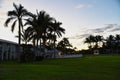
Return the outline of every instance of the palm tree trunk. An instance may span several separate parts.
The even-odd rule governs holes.
[[[38,43],[39,39],[37,37],[37,46],[38,48]]]
[[[55,31],[54,34],[54,59],[55,57],[55,47],[56,49],[55,44],[56,39],[55,36]]]
[[[45,51],[46,39],[46,33],[43,33],[44,37],[43,35],[43,41],[44,53],[45,55]]]
[[[26,46],[27,45],[27,41],[25,41]]]
[[[54,41],[54,59],[55,57],[55,39]]]
[[[33,39],[33,45],[35,48],[35,39]]]
[[[21,29],[20,22],[20,18],[19,20],[19,30],[18,32],[19,36],[18,43],[20,46],[21,42]]]
[[[41,43],[41,38],[40,41],[40,56],[41,54],[41,48],[42,44]]]
[[[21,40],[21,30],[20,19],[19,20],[19,24],[18,29],[19,27],[18,34],[19,35],[18,42],[19,47],[18,54],[18,61],[20,61],[21,51],[21,46],[20,48]]]

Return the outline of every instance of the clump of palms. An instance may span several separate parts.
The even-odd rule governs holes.
[[[21,39],[26,45],[27,43],[32,41],[33,42],[33,46],[37,46],[38,48],[38,45],[43,46],[45,49],[46,44],[47,46],[47,41],[51,42],[54,45],[50,46],[55,49],[57,38],[62,37],[62,33],[63,34],[65,33],[65,29],[61,27],[62,23],[58,21],[54,18],[49,15],[49,14],[45,12],[47,11],[37,11],[37,13],[35,14],[32,13],[27,11],[20,3],[20,5],[16,5],[14,2],[13,5],[15,9],[16,10],[8,11],[8,18],[5,23],[5,26],[8,26],[9,23],[11,23],[11,31],[13,32],[15,27],[18,23],[18,36],[17,36],[19,41],[18,42],[20,46],[21,42]],[[23,19],[24,21],[25,24],[23,24]],[[24,27],[25,25],[26,27],[26,28]]]
[[[44,11],[39,11],[41,12],[37,12],[37,14],[33,14],[29,16],[31,17],[28,19],[26,19],[26,20],[25,26],[28,25],[27,31],[31,33],[32,33],[33,38],[33,42],[36,42],[37,47],[38,45],[38,43],[39,41],[41,46],[41,42],[42,40],[44,47],[46,43],[48,36],[47,38],[48,32],[48,30],[51,29],[51,25],[53,18],[48,15],[50,14],[48,14]]]
[[[27,29],[28,32],[33,33],[33,37],[35,38],[33,38],[36,42],[37,40],[37,45],[38,45],[38,41],[41,43],[42,40],[44,46],[45,46],[48,39],[50,40],[48,41],[53,40],[55,42],[57,37],[55,36],[61,37],[63,32],[64,33],[65,33],[65,29],[59,26],[63,23],[59,22],[58,22],[48,14],[44,11],[39,11],[41,12],[37,12],[37,14],[33,14],[29,16],[31,17],[28,19],[26,19],[26,23],[25,26],[28,25],[29,27]]]
[[[94,48],[99,48],[102,43],[100,42],[103,42],[104,39],[103,36],[97,35],[95,36],[91,35],[89,36],[85,39],[84,43],[88,43],[88,47],[89,49]]]

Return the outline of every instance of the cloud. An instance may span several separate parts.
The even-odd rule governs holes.
[[[79,35],[73,36],[71,37],[67,37],[70,39],[82,39],[89,36],[91,34],[81,34]]]
[[[80,4],[74,7],[77,9],[81,9],[86,8],[92,8],[94,6],[90,4]]]
[[[78,5],[74,8],[80,9],[85,7],[85,5],[84,4],[80,4]]]
[[[92,29],[88,29],[87,32],[96,33],[111,32],[116,31],[116,29],[120,28],[120,27],[117,27],[117,24],[107,24],[107,26],[100,28]]]
[[[120,31],[120,25],[115,24],[111,30],[108,32],[111,32]]]
[[[91,29],[87,29],[83,31],[81,31],[83,32],[74,36],[69,37],[69,39],[83,39],[89,36],[90,35],[99,34],[100,35],[104,35],[104,33],[111,32],[120,31],[120,25],[114,24],[107,24],[107,26],[100,28]]]

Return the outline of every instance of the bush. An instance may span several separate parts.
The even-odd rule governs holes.
[[[28,45],[22,45],[23,50],[20,56],[20,62],[29,62],[34,61],[35,57],[34,52],[31,50],[32,46]]]
[[[30,62],[34,61],[35,56],[33,52],[24,52],[26,53],[22,53],[20,57],[20,62]]]
[[[36,56],[36,61],[41,61],[45,58],[43,56]]]

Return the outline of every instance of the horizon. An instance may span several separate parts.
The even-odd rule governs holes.
[[[52,1],[46,0],[36,0],[27,2],[29,1],[27,0],[0,0],[0,31],[0,39],[10,40],[11,41],[18,42],[17,38],[14,37],[17,35],[17,27],[14,32],[14,33],[11,32],[11,28],[10,26],[7,28],[4,27],[4,23],[7,18],[7,12],[11,10],[13,10],[13,2],[17,4],[22,4],[27,10],[32,12],[35,13],[36,11],[37,10],[42,11],[40,10],[45,10],[51,16],[55,18],[59,21],[63,23],[62,26],[62,27],[66,29],[66,34],[62,36],[65,37],[69,38],[70,44],[71,42],[73,46],[78,48],[78,50],[87,48],[87,45],[83,43],[84,39],[90,35],[95,35],[97,34],[102,35],[105,37],[111,34],[113,35],[120,34],[120,5],[119,0],[80,0],[65,0],[67,1],[59,0],[50,0]],[[34,4],[35,4],[34,7],[30,6]]]

